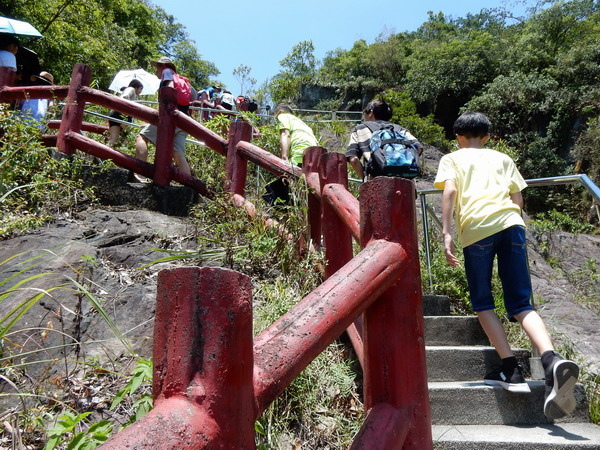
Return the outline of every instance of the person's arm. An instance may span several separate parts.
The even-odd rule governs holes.
[[[455,267],[459,265],[459,261],[455,254],[455,248],[451,231],[457,191],[456,185],[453,180],[445,180],[442,198],[442,232],[443,236],[445,257],[449,265]]]
[[[521,192],[518,192],[510,194],[510,197],[513,203],[514,203],[522,210],[523,210],[524,204],[523,198]]]
[[[354,169],[361,180],[364,180],[364,169],[362,164],[357,156],[349,156],[348,158],[348,162],[351,166]]]
[[[280,132],[280,142],[281,154],[281,158],[285,160],[288,160],[289,155],[290,141],[290,137],[291,135],[289,130],[287,129],[281,129]]]
[[[202,107],[214,108],[214,103],[212,103],[208,93],[205,91],[203,91],[201,95],[201,103]]]

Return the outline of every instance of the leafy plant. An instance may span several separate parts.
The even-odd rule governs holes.
[[[41,145],[39,129],[19,120],[7,111],[0,107],[0,129],[4,130],[2,141],[2,157],[0,161],[0,213],[3,219],[0,224],[0,239],[5,238],[16,232],[36,227],[53,219],[54,215],[64,212],[68,213],[86,202],[93,200],[93,190],[89,187],[84,187],[80,181],[81,172],[83,164],[79,158],[53,158],[52,153]]]
[[[109,409],[114,410],[123,400],[125,396],[133,396],[140,386],[144,383],[149,384],[152,379],[152,361],[144,359],[139,359],[136,365],[131,372],[131,376],[126,384],[114,397]],[[152,406],[152,398],[149,393],[145,393],[135,400],[132,405],[135,412],[130,418],[130,424],[138,420],[151,410]]]
[[[596,231],[594,226],[590,224],[584,223],[566,214],[553,209],[547,212],[538,214],[530,223],[530,228],[534,231],[539,233],[559,231],[564,231],[576,234],[592,234]]]
[[[411,99],[408,93],[404,91],[388,90],[382,96],[383,100],[389,103],[394,112],[391,122],[399,124],[410,131],[422,143],[434,146],[440,149],[450,150],[450,142],[445,138],[445,134],[443,128],[434,122],[433,115],[423,117],[418,114],[416,104]]]
[[[43,450],[53,450],[61,442],[67,440],[72,434],[72,438],[68,441],[67,450],[84,450],[93,449],[107,440],[113,427],[107,419],[93,424],[85,431],[76,433],[76,428],[85,423],[85,419],[92,413],[88,412],[76,415],[66,410],[58,419],[56,426],[48,432],[49,438]]]

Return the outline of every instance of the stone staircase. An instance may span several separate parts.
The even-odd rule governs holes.
[[[600,427],[589,422],[587,399],[582,384],[576,385],[577,408],[572,414],[554,422],[546,418],[543,413],[545,387],[543,380],[530,380],[529,350],[515,349],[515,355],[525,369],[531,394],[512,394],[500,387],[487,386],[483,382],[483,376],[495,366],[500,364],[500,360],[481,328],[475,316],[451,316],[448,298],[440,296],[424,296],[426,350],[434,448],[442,450],[467,449],[479,450],[498,449],[600,449]]]

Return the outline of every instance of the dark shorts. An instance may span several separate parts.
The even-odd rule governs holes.
[[[114,110],[110,112],[109,117],[119,120],[126,121],[130,123],[134,120],[131,116],[126,116],[123,114]],[[119,122],[117,122],[109,120],[109,127],[118,126],[123,125]]]
[[[532,289],[528,266],[525,236],[525,229],[521,226],[513,226],[495,234],[463,248],[466,272],[473,312],[479,312],[496,309],[492,290],[492,276],[494,260],[497,256],[498,264],[498,273],[502,283],[505,307],[510,318],[521,312],[534,309],[530,301],[532,293]]]

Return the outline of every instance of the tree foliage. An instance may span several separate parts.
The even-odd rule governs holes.
[[[234,69],[232,73],[240,85],[240,94],[245,95],[248,91],[252,90],[257,81],[256,79],[250,76],[252,69],[251,67],[243,64],[241,64]],[[248,87],[248,89],[245,88]]]
[[[5,15],[29,22],[42,32],[44,37],[40,39],[24,39],[22,44],[39,54],[43,69],[53,73],[58,84],[67,84],[75,62],[90,65],[96,85],[105,89],[116,72],[123,69],[145,68],[150,69],[149,61],[161,55],[170,56],[178,66],[180,72],[188,77],[197,85],[208,84],[208,78],[219,73],[214,64],[203,60],[187,34],[184,26],[176,22],[173,16],[143,0],[21,0],[17,2],[10,0],[0,0],[0,10]]]
[[[487,9],[457,19],[431,11],[427,20],[416,31],[379,36],[372,44],[360,39],[349,49],[335,49],[327,54],[311,82],[336,91],[339,97],[339,105],[358,109],[374,97],[392,89],[406,98],[393,97],[401,104],[413,103],[419,113],[444,127],[448,138],[452,137],[452,124],[461,111],[476,109],[488,114],[495,126],[495,136],[520,152],[521,169],[526,177],[554,176],[569,173],[579,160],[579,167],[600,167],[596,152],[591,151],[591,143],[596,141],[597,125],[600,109],[600,3],[596,0],[580,0],[560,1],[545,0],[534,2],[526,17],[515,17],[507,8]],[[285,76],[285,70],[273,80],[281,85],[300,81]],[[279,89],[280,96],[295,94],[298,85],[292,85],[286,93]],[[597,170],[591,169],[597,183]]]
[[[274,102],[278,103],[283,101],[287,101],[293,103],[299,98],[301,90],[301,86],[313,83],[317,70],[317,60],[314,55],[314,46],[311,40],[298,42],[291,50],[280,62],[283,71],[274,76],[270,83],[271,95]]]

